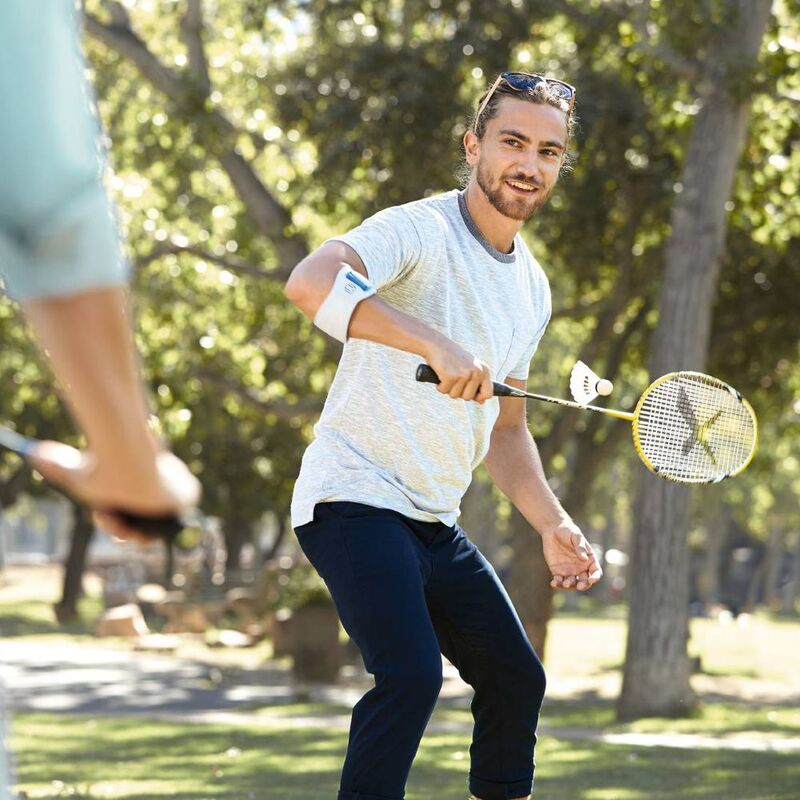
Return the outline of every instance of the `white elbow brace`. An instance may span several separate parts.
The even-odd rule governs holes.
[[[376,290],[366,277],[358,273],[347,264],[343,264],[328,295],[319,307],[314,318],[314,324],[326,333],[342,342],[346,342],[349,323],[357,305],[363,300],[375,294]]]

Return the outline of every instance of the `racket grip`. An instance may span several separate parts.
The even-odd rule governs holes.
[[[440,380],[435,371],[427,364],[419,364],[416,370],[416,381],[426,383],[440,384]]]
[[[127,525],[154,539],[162,539],[168,543],[172,542],[185,527],[183,522],[177,515],[168,515],[156,517],[144,516],[115,509],[112,513]]]
[[[418,382],[431,383],[436,384],[440,383],[440,379],[434,370],[428,364],[421,364],[417,366],[415,378]],[[496,396],[513,396],[513,390],[509,387],[502,383],[497,382],[493,382],[493,394]]]

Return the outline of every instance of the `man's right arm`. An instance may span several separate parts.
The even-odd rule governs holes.
[[[364,339],[420,355],[440,376],[439,391],[452,397],[483,402],[492,396],[491,375],[488,368],[452,340],[419,320],[395,308],[376,295],[372,295],[357,305],[350,319],[348,337]],[[296,266],[285,287],[286,297],[312,320],[331,290],[342,265],[346,264],[365,277],[369,278],[368,270],[357,252],[344,242],[334,240],[325,243]]]

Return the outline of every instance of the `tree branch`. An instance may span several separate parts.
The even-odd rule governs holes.
[[[0,483],[0,508],[7,508],[13,505],[21,493],[27,488],[31,481],[32,473],[30,468],[27,463],[23,461],[10,477],[6,480]]]
[[[278,278],[282,277],[274,272],[270,272],[258,266],[229,255],[222,256],[193,245],[179,245],[172,241],[156,244],[148,254],[137,259],[135,267],[139,271],[153,262],[167,255],[177,255],[183,253],[188,253],[196,256],[201,259],[218,265],[236,274],[245,275],[261,278]]]
[[[684,57],[663,41],[653,41],[653,26],[649,22],[651,7],[651,0],[641,0],[635,3],[619,0],[619,2],[607,2],[603,4],[603,10],[608,11],[622,21],[626,21],[631,24],[638,35],[638,40],[634,47],[638,52],[661,61],[666,64],[675,75],[690,80],[698,80],[703,72],[703,65],[700,60]]]
[[[283,421],[302,416],[306,417],[319,414],[322,410],[323,400],[315,397],[304,398],[294,403],[290,403],[285,401],[261,397],[252,390],[218,374],[202,370],[197,373],[198,378],[219,388],[232,393],[252,406]]]
[[[133,62],[145,78],[155,87],[172,99],[184,103],[187,99],[187,89],[176,72],[162,64],[149,50],[145,44],[130,27],[127,12],[120,3],[109,0],[103,6],[110,12],[111,24],[101,23],[96,17],[88,13],[84,17],[85,29],[90,35]]]
[[[105,24],[89,13],[84,18],[87,32],[111,49],[130,60],[150,83],[174,102],[178,109],[196,123],[198,136],[209,150],[216,155],[229,177],[236,192],[257,228],[274,246],[279,267],[278,276],[287,276],[293,267],[308,254],[309,250],[306,240],[301,234],[287,232],[293,227],[290,214],[275,198],[260,179],[249,162],[244,159],[236,148],[236,139],[241,133],[220,110],[209,108],[203,95],[195,86],[193,81],[186,81],[182,75],[162,64],[126,21],[125,8],[115,0],[109,0],[104,5],[110,11],[112,22]]]
[[[193,77],[197,88],[206,97],[210,94],[211,84],[202,36],[204,25],[202,6],[202,0],[187,0],[186,11],[181,21],[181,34],[188,51],[189,70]]]

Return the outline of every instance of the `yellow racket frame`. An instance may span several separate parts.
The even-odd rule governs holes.
[[[746,469],[752,461],[757,450],[759,438],[759,429],[756,415],[750,403],[736,390],[728,384],[712,376],[694,371],[680,371],[666,374],[658,378],[645,389],[632,413],[618,412],[609,409],[604,413],[622,419],[626,419],[632,422],[632,435],[634,446],[642,462],[649,471],[661,478],[679,483],[694,483],[698,484],[717,483],[724,479],[738,475]],[[666,381],[678,378],[684,376],[692,376],[706,379],[710,378],[728,388],[734,395],[738,397],[752,419],[754,430],[753,446],[747,458],[740,467],[733,472],[716,479],[706,480],[698,480],[677,479],[665,474],[657,469],[651,462],[641,446],[639,434],[639,415],[646,400],[655,388]]]

